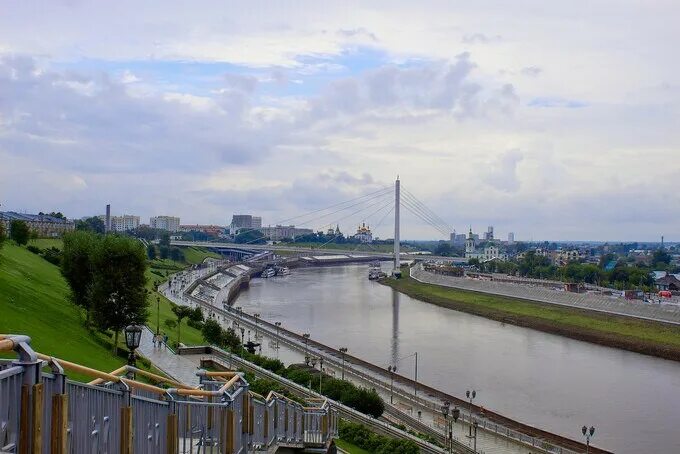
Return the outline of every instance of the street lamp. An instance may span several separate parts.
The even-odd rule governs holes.
[[[445,420],[445,426],[444,430],[445,440],[445,449],[448,449],[449,452],[451,452],[450,448],[449,431],[449,423],[448,419],[450,407],[450,401],[445,401],[441,408],[441,410]]]
[[[388,372],[390,372],[390,402],[392,405],[393,401],[393,384],[394,374],[397,370],[397,366],[390,366],[392,365],[388,366]]]
[[[135,324],[130,324],[125,329],[125,339],[126,345],[129,351],[128,361],[128,365],[132,366],[134,367],[136,363],[135,358],[135,350],[139,347],[141,340],[142,328]]]
[[[321,393],[322,380],[323,370],[323,357],[320,357],[319,359],[320,363],[320,367],[319,382],[319,393]]]
[[[241,358],[244,358],[244,339],[245,329],[244,327],[240,327],[241,337]]]
[[[259,337],[258,330],[258,326],[260,315],[260,313],[254,313],[253,315],[255,319],[256,328],[255,333],[255,339],[257,340]]]
[[[589,454],[589,450],[590,440],[594,435],[595,431],[594,425],[589,428],[588,427],[584,425],[582,428],[582,433],[586,440],[587,449],[586,453]]]
[[[308,348],[308,344],[310,336],[310,334],[308,333],[303,333],[302,336],[304,338],[305,346],[305,356],[308,357],[309,355]]]
[[[473,389],[472,391],[468,390],[466,390],[466,396],[469,400],[469,438],[472,438],[473,434],[472,433],[472,402],[476,397],[476,390]],[[475,435],[476,437],[476,432]]]
[[[157,301],[157,325],[156,336],[158,336],[160,332],[160,296],[158,296],[156,297]]]
[[[348,349],[345,347],[340,347],[339,350],[341,352],[342,360],[341,379],[344,380],[344,371],[345,357],[345,353],[347,353]]]
[[[278,350],[279,346],[279,333],[280,327],[282,323],[280,321],[276,321],[278,322],[275,322],[276,330],[276,347]]]

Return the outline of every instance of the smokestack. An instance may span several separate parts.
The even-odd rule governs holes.
[[[106,234],[107,233],[110,231],[111,227],[111,219],[110,208],[110,204],[107,204],[106,207],[105,229]]]

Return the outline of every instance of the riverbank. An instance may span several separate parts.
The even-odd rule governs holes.
[[[382,279],[381,283],[418,300],[444,307],[498,321],[597,344],[676,361],[680,361],[680,327],[661,323],[559,306],[552,306],[520,299],[492,295],[429,284],[421,283],[406,275],[401,279]]]

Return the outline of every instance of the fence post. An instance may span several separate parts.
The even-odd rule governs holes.
[[[235,450],[235,423],[234,412],[230,407],[227,411],[226,444],[226,454],[234,454]]]
[[[132,406],[126,406],[121,408],[120,420],[121,424],[121,433],[120,446],[121,454],[132,454],[133,450],[133,437],[132,414]]]
[[[267,445],[268,439],[269,422],[268,413],[268,409],[265,402],[264,416],[264,420],[263,429],[264,435],[265,445]]]
[[[50,450],[51,454],[67,454],[68,416],[68,395],[63,393],[61,394],[53,394],[52,399],[51,430],[50,437]]]
[[[21,389],[20,412],[20,423],[18,452],[21,454],[40,453],[42,444],[39,442],[35,443],[36,432],[40,436],[42,425],[42,399],[41,368],[42,362],[31,348],[29,344],[30,338],[23,336],[17,336],[18,342],[14,349],[19,356],[18,360],[12,362],[12,366],[21,366],[23,369],[23,384]],[[40,393],[40,402],[38,403],[35,395],[36,391]]]
[[[42,454],[42,436],[43,414],[43,394],[44,388],[42,383],[33,384],[32,395],[31,413],[33,421],[32,425],[31,444],[32,445],[31,452],[34,454]]]

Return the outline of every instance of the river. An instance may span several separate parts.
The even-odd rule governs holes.
[[[381,366],[396,364],[400,374],[413,378],[415,366],[413,353],[418,352],[418,380],[456,396],[463,397],[467,389],[477,389],[476,403],[512,418],[578,440],[584,425],[597,427],[592,444],[620,453],[680,453],[680,363],[650,357],[497,322],[418,301],[375,282],[368,281],[366,264],[336,267],[294,269],[288,277],[253,280],[236,302],[248,313],[259,312],[266,321],[279,321],[293,331],[310,333],[312,338],[335,347],[346,346],[352,354]]]

